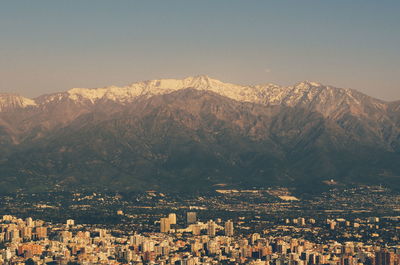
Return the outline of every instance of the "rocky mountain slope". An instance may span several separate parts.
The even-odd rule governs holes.
[[[323,187],[325,181],[333,179],[342,184],[363,183],[386,184],[395,187],[400,184],[400,102],[385,102],[365,95],[354,90],[337,88],[313,82],[302,82],[290,87],[282,87],[272,84],[245,86],[224,83],[203,75],[180,80],[168,79],[141,82],[123,87],[110,87],[95,89],[74,89],[64,92],[41,96],[35,99],[27,99],[14,95],[0,95],[0,172],[0,187],[4,190],[14,190],[21,187],[37,190],[42,190],[57,187],[83,187],[97,189],[153,189],[184,190],[209,189],[221,184],[237,187],[255,187],[277,185],[293,186],[305,190]]]

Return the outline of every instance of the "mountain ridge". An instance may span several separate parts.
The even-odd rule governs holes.
[[[272,84],[249,86],[244,86],[221,82],[204,75],[180,79],[164,79],[139,82],[123,87],[112,86],[103,88],[87,89],[74,88],[67,91],[40,96],[25,106],[16,104],[3,108],[8,111],[22,109],[31,116],[31,120],[42,119],[41,127],[50,128],[64,125],[84,113],[90,112],[100,106],[108,109],[122,107],[140,98],[148,98],[158,95],[162,95],[189,88],[213,92],[236,101],[256,103],[266,105],[286,105],[292,107],[304,107],[320,113],[325,117],[333,120],[347,128],[354,127],[360,120],[367,119],[373,128],[363,128],[373,131],[374,137],[383,138],[394,138],[398,133],[398,121],[396,117],[400,110],[395,103],[386,102],[369,96],[355,90],[338,88],[310,81],[297,82],[294,86],[284,87]],[[388,128],[389,135],[384,135],[375,128],[382,125]],[[28,125],[33,121],[28,121],[22,131],[32,129]],[[48,113],[43,118],[43,113]]]
[[[74,100],[87,100],[93,103],[98,100],[105,99],[122,102],[129,102],[139,96],[151,96],[161,94],[166,94],[170,92],[187,88],[193,88],[203,90],[209,90],[236,100],[258,103],[262,101],[259,97],[266,96],[270,100],[264,103],[280,104],[283,97],[300,91],[307,92],[307,89],[313,88],[332,89],[341,91],[350,94],[354,93],[362,95],[383,103],[390,103],[390,102],[374,98],[365,94],[352,89],[344,89],[322,84],[314,81],[303,81],[287,87],[281,86],[271,83],[267,83],[255,85],[239,85],[231,83],[226,83],[216,79],[211,78],[205,75],[187,77],[183,79],[159,79],[136,82],[122,87],[116,86],[110,86],[99,88],[73,88],[63,92],[59,92],[42,95],[32,99],[27,98],[11,93],[4,93],[0,94],[0,98],[4,95],[19,97],[25,100],[31,100],[31,105],[45,103],[52,101],[56,101],[66,96]],[[280,94],[284,95],[274,95],[274,92]],[[232,91],[236,93],[231,94],[227,93]]]
[[[128,86],[132,93],[114,87],[91,91],[77,89],[43,96],[36,98],[34,106],[21,107],[17,104],[0,113],[0,147],[4,150],[0,155],[0,187],[13,189],[24,188],[39,190],[55,187],[73,187],[123,189],[159,189],[182,190],[211,189],[215,184],[224,183],[238,187],[281,185],[295,186],[303,190],[325,186],[322,182],[333,178],[339,183],[360,183],[387,184],[400,188],[400,112],[400,102],[387,102],[370,97],[354,90],[336,88],[309,81],[300,82],[290,87],[281,87],[272,84],[248,87],[224,83],[204,76],[171,82],[171,79],[147,81]]]

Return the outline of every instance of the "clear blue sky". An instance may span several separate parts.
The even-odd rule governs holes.
[[[79,0],[58,1],[52,0],[2,1],[0,8],[0,92],[13,92],[32,97],[40,94],[66,90],[72,87],[101,87],[114,84],[123,85],[136,81],[168,77],[179,78],[192,75],[205,74],[223,81],[245,84],[274,82],[283,85],[288,85],[304,80],[312,80],[340,87],[349,87],[386,100],[400,100],[400,1],[375,0],[278,0],[274,1],[260,0],[145,0],[141,1]]]

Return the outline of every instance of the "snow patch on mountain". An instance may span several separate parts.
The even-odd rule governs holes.
[[[108,101],[124,104],[135,101],[139,97],[143,97],[148,98],[154,96],[167,94],[184,89],[191,88],[203,91],[210,91],[231,99],[242,102],[248,102],[267,105],[278,105],[309,107],[324,114],[324,116],[335,116],[349,109],[353,113],[360,115],[369,115],[371,110],[365,110],[365,102],[374,109],[378,110],[386,108],[386,103],[382,101],[367,96],[354,90],[337,88],[323,85],[317,82],[309,81],[300,82],[292,86],[285,87],[274,84],[264,84],[248,86],[222,82],[204,75],[201,75],[182,79],[161,79],[138,82],[125,86],[120,87],[116,86],[111,86],[100,88],[75,88],[71,89],[66,92],[56,93],[39,97],[36,101],[18,96],[0,97],[0,111],[5,109],[9,106],[24,108],[31,106],[51,104],[57,104],[65,100],[69,100],[77,104],[85,105]]]
[[[35,106],[37,105],[35,101],[31,99],[23,97],[18,95],[12,94],[0,94],[0,111],[3,111],[8,109],[21,108],[25,108]]]
[[[80,101],[89,101],[93,103],[101,99],[115,101],[123,103],[132,101],[140,96],[146,96],[148,97],[156,95],[168,94],[172,92],[188,88],[192,88],[205,91],[211,91],[234,100],[246,102],[265,103],[265,99],[272,93],[272,97],[277,104],[280,98],[279,96],[282,92],[283,88],[276,85],[271,84],[252,86],[245,86],[222,82],[207,76],[201,75],[202,76],[189,77],[182,79],[160,79],[134,83],[130,85],[122,87],[111,86],[109,87],[93,89],[83,88],[74,88],[68,91],[68,96],[71,100]]]

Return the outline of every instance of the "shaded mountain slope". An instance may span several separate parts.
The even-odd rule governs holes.
[[[22,141],[6,152],[0,163],[0,186],[9,189],[23,187],[35,190],[43,190],[57,186],[90,188],[94,189],[137,190],[150,189],[187,191],[212,188],[217,184],[225,184],[235,187],[254,187],[277,185],[293,186],[303,190],[321,187],[323,181],[333,179],[343,183],[366,183],[398,185],[400,172],[399,154],[392,142],[396,142],[396,122],[386,112],[380,118],[381,106],[373,101],[363,110],[367,115],[341,110],[341,115],[327,115],[311,104],[267,104],[238,101],[207,90],[183,89],[170,93],[153,96],[142,96],[122,105],[108,100],[95,104],[78,104],[74,101],[68,101],[70,105],[57,104],[49,111],[30,109],[23,112],[38,112],[29,118],[32,124],[28,126]],[[379,133],[386,121],[393,125],[388,142]],[[35,124],[42,124],[41,134],[32,134]],[[42,125],[54,118],[49,127]],[[57,113],[64,117],[62,123],[57,117]]]

